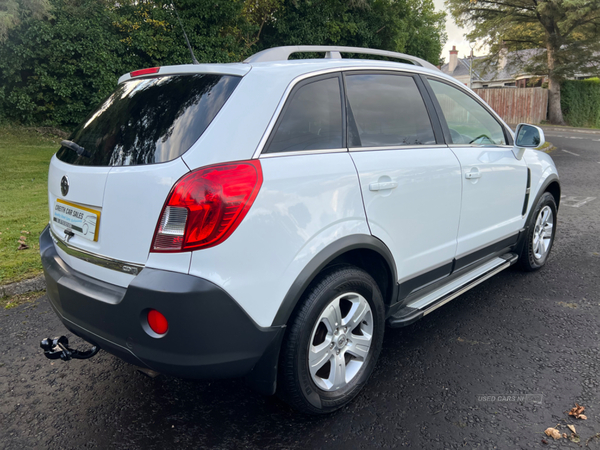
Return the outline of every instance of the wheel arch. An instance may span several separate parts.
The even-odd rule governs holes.
[[[336,264],[350,263],[356,265],[369,273],[374,278],[381,290],[387,307],[398,295],[397,273],[393,257],[387,246],[380,240],[370,235],[351,235],[342,238],[321,250],[305,267],[288,290],[274,319],[272,325],[284,328],[297,307],[302,296],[322,270]],[[260,360],[246,377],[247,383],[256,390],[266,395],[273,395],[277,389],[280,350],[285,330],[273,342]],[[376,271],[385,267],[385,277]]]
[[[351,235],[340,239],[321,250],[306,266],[298,276],[286,294],[271,326],[281,326],[286,324],[296,308],[303,294],[323,269],[336,264],[350,263],[364,270],[372,276],[378,285],[387,307],[397,296],[397,276],[396,267],[391,253],[387,246],[380,240],[370,235]]]
[[[555,173],[551,173],[541,184],[541,187],[537,193],[529,208],[525,225],[519,236],[519,239],[516,248],[517,253],[520,255],[522,251],[525,241],[535,208],[542,195],[548,192],[553,196],[558,211],[561,195],[561,189],[558,177]]]
[[[545,187],[542,192],[548,192],[552,194],[555,200],[557,210],[559,209],[561,194],[561,188],[557,178],[552,178],[552,179]]]

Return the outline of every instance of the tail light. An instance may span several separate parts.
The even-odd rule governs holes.
[[[246,161],[214,165],[198,169],[182,177],[175,185],[171,191],[161,214],[154,236],[151,252],[177,252],[195,250],[215,246],[226,240],[234,231],[244,218],[254,201],[262,184],[262,172],[259,160]]]

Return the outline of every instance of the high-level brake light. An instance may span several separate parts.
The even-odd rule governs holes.
[[[130,72],[130,76],[133,77],[157,73],[159,72],[160,67],[152,67],[154,68],[150,68],[142,69]]]

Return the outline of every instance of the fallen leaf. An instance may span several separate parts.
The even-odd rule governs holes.
[[[19,240],[25,241],[26,239],[26,237],[24,236],[20,236]]]
[[[586,407],[581,406],[576,403],[576,406],[571,409],[568,414],[571,416],[575,416],[576,417],[580,415],[584,412],[585,408]]]
[[[569,438],[570,441],[575,443],[579,443],[580,441],[580,439],[578,435],[574,433],[573,432]]]
[[[27,231],[22,230],[21,233],[26,234],[31,234],[29,233],[31,232]]]
[[[567,438],[567,434],[565,432],[564,434],[563,432],[562,437],[566,439]]]
[[[585,415],[581,414],[575,417],[578,419],[585,420],[587,420],[587,416]]]
[[[26,244],[22,243],[21,242],[17,250],[24,250],[29,248]]]
[[[566,426],[574,433],[576,433],[576,430],[574,426],[569,424]]]
[[[553,439],[557,440],[561,438],[561,434],[560,433],[557,429],[550,427],[545,430],[545,434],[548,436],[552,437]]]
[[[542,439],[541,442],[546,445],[549,444],[547,443],[549,442],[544,439]]]

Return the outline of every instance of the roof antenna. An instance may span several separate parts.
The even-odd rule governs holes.
[[[182,29],[186,42],[192,58],[192,63],[198,65],[196,64],[200,64],[197,60],[195,56],[184,28],[176,8],[174,2],[171,3],[174,9],[179,23]]]

